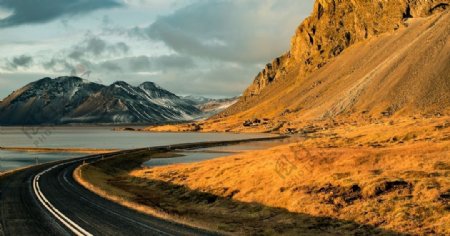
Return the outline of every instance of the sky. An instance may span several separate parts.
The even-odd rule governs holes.
[[[0,0],[0,99],[5,97],[13,91],[33,81],[46,77],[54,78],[60,76],[75,75],[94,82],[108,85],[116,81],[124,81],[135,86],[146,81],[151,81],[179,95],[194,95],[212,97],[230,97],[240,95],[251,82],[264,65],[289,50],[290,40],[301,21],[309,15],[313,6],[313,0],[106,0],[88,1],[84,0]]]

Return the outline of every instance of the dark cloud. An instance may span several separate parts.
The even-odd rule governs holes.
[[[120,66],[113,62],[107,61],[108,62],[103,62],[99,64],[99,67],[110,72],[122,72],[122,68]]]
[[[72,59],[77,60],[84,58],[96,58],[108,56],[118,56],[123,55],[129,52],[130,48],[126,43],[122,42],[114,43],[110,43],[96,36],[88,34],[84,40],[75,46],[71,49],[67,56]]]
[[[203,68],[197,70],[179,71],[170,70],[163,73],[152,76],[145,76],[141,77],[141,80],[149,80],[157,83],[175,93],[181,95],[191,95],[189,94],[201,95],[211,97],[231,97],[241,94],[249,84],[252,78],[254,78],[255,74],[260,68],[253,66],[237,66],[231,63],[219,63],[212,65],[207,69]]]
[[[154,58],[154,68],[160,68],[161,70],[174,69],[187,69],[195,67],[195,64],[193,59],[189,57],[176,55],[164,55],[166,56],[162,56]]]
[[[11,70],[15,70],[19,68],[19,67],[26,68],[30,67],[31,66],[33,62],[33,58],[29,56],[25,55],[21,55],[21,56],[14,57],[10,60],[6,60],[6,69]]]
[[[47,70],[59,73],[68,73],[75,68],[76,63],[74,63],[68,62],[65,58],[61,58],[55,57],[47,61],[46,61],[42,63],[42,67]]]
[[[121,59],[120,61],[124,64],[128,65],[130,71],[141,72],[143,72],[151,70],[150,66],[151,68],[150,58],[146,56],[141,56],[137,57],[134,57]]]
[[[13,14],[4,19],[0,20],[0,27],[8,27],[26,24],[44,23],[64,16],[70,16],[80,14],[84,14],[96,10],[106,8],[117,7],[122,5],[119,1],[115,0],[38,0],[0,0],[0,7],[2,7],[11,10]]]
[[[200,1],[178,10],[171,15],[160,17],[147,28],[135,28],[130,30],[130,34],[146,37],[155,40],[160,40],[178,53],[204,58],[245,63],[260,63],[268,61],[286,51],[289,47],[289,41],[301,19],[305,17],[312,7],[312,1],[285,0],[287,1],[267,0],[230,1]]]
[[[170,71],[183,71],[195,68],[195,63],[191,58],[174,54],[170,55],[167,55],[155,57],[142,56],[130,57],[126,57],[118,59],[107,61],[99,64],[99,70],[114,68],[116,71],[119,67],[121,71],[125,73],[140,72]]]
[[[45,61],[41,64],[44,69],[57,73],[68,73],[74,71],[81,71],[79,68],[82,67],[82,71],[88,71],[98,75],[101,74],[105,76],[118,73],[121,74],[147,72],[151,73],[153,72],[184,71],[193,69],[197,66],[191,58],[174,54],[173,55],[169,55],[154,57],[145,56],[125,57],[109,60],[103,60],[100,62],[94,59],[93,60],[80,58],[75,59],[63,56],[53,57],[51,60]]]

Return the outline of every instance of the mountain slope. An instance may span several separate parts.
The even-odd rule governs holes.
[[[182,97],[185,101],[201,110],[203,114],[200,118],[201,119],[205,119],[210,117],[223,111],[231,106],[236,103],[239,99],[239,97],[237,97],[218,99],[208,98],[200,96],[194,96],[190,95],[192,96],[188,96]]]
[[[146,122],[151,123],[167,121],[190,120],[199,115],[200,111],[177,96],[169,92],[158,87],[152,83],[147,82],[137,87],[134,87],[124,82],[117,82],[102,89],[97,93],[90,97],[81,105],[71,113],[70,119],[65,119],[65,121],[76,122],[80,121],[89,122],[114,123],[139,123]]]
[[[375,117],[395,115],[447,113],[450,105],[450,52],[449,32],[450,18],[448,7],[449,0],[433,1],[406,0],[384,1],[324,1],[318,0],[315,5],[313,14],[301,24],[292,40],[291,50],[270,64],[256,77],[254,82],[245,92],[239,102],[214,118],[222,118],[223,123],[239,125],[246,119],[265,118],[294,121],[299,120],[332,118],[362,113],[369,117]]]
[[[77,77],[60,77],[55,79],[45,78],[29,84],[8,96],[0,104],[0,124],[6,125],[35,124],[94,123],[157,123],[173,121],[191,120],[202,114],[199,110],[182,99],[150,82],[143,83],[136,88],[124,82],[117,82],[109,86],[100,85],[83,80]]]
[[[75,108],[81,104],[90,96],[98,91],[104,86],[89,82],[77,77],[61,77],[54,80],[50,78],[45,78],[29,84],[14,92],[3,100],[0,104],[0,124],[28,124],[51,123],[59,123],[60,118],[68,114]]]

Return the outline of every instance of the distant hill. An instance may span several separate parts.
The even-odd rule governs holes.
[[[125,82],[116,82],[108,86],[98,84],[84,80],[78,77],[60,77],[56,79],[44,78],[29,84],[12,93],[0,103],[0,124],[5,125],[57,124],[80,123],[140,123],[151,124],[178,121],[193,120],[204,115],[199,109],[185,100],[151,82],[146,82],[136,87],[130,85]]]
[[[200,96],[194,96],[190,95],[192,96],[188,96],[182,97],[182,98],[199,109],[203,112],[202,119],[207,118],[213,115],[221,112],[228,108],[234,104],[239,100],[239,97],[237,97],[218,99],[208,98]]]

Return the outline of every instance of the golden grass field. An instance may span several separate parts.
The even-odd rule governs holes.
[[[221,232],[239,234],[328,234],[339,232],[343,234],[391,234],[450,235],[450,117],[432,117],[427,118],[406,118],[393,121],[388,119],[373,123],[343,122],[316,122],[312,128],[310,124],[305,124],[304,132],[296,136],[295,141],[265,150],[249,151],[199,163],[183,164],[152,168],[139,167],[139,160],[133,159],[137,163],[122,171],[111,171],[111,164],[119,169],[131,160],[117,158],[114,162],[106,161],[83,167],[83,179],[106,190],[112,186],[119,192],[128,194],[128,201],[153,208],[187,222]],[[100,178],[96,177],[97,173],[110,173]],[[143,155],[144,160],[151,156]]]

